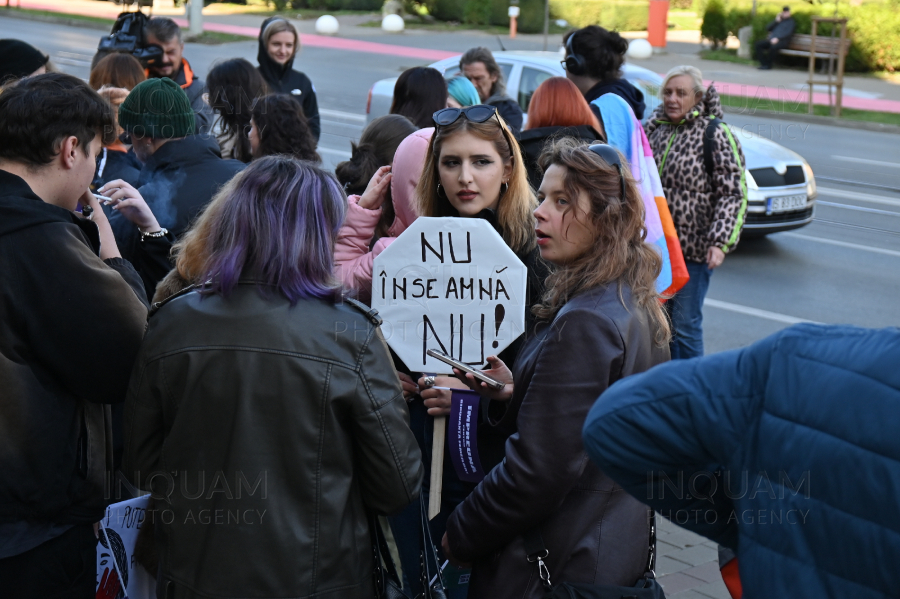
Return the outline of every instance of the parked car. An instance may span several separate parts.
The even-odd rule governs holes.
[[[750,132],[736,131],[745,155],[748,190],[748,208],[743,231],[746,238],[803,227],[813,221],[817,192],[813,171],[806,160],[798,154],[772,141]],[[520,103],[527,123],[527,109],[534,91],[547,78],[566,75],[558,52],[503,51],[493,53],[506,81],[508,94]],[[663,77],[645,68],[627,63],[623,67],[623,77],[643,92],[646,105],[645,117],[649,117],[660,103],[659,91]],[[370,90],[366,109],[368,121],[389,113],[396,78],[378,80]],[[430,64],[449,78],[459,73],[459,55]]]

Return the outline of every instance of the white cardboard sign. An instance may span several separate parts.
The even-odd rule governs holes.
[[[477,367],[486,366],[486,357],[499,353],[524,332],[527,269],[488,221],[476,218],[442,218],[420,217],[373,261],[372,305],[384,320],[382,331],[388,343],[410,370],[415,372],[450,373],[452,369],[444,363],[426,355],[426,349],[437,349],[464,363]]]
[[[155,579],[133,557],[138,534],[143,523],[154,516],[148,510],[149,494],[134,499],[110,505],[100,523],[100,542],[97,546],[97,599],[151,599],[155,597]]]

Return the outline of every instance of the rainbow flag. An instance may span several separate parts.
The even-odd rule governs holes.
[[[658,250],[663,260],[663,266],[656,285],[658,293],[668,296],[674,294],[686,284],[689,278],[672,217],[665,199],[657,168],[649,142],[640,123],[636,118],[630,106],[619,96],[609,93],[591,102],[599,108],[608,143],[622,153],[628,161],[632,175],[640,187],[645,209],[646,241]]]

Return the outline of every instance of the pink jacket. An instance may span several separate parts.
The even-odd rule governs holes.
[[[370,252],[371,241],[382,212],[381,208],[371,210],[359,207],[359,196],[353,195],[348,198],[348,209],[346,217],[335,244],[335,274],[347,289],[353,291],[363,301],[368,302],[370,298],[374,258],[378,255],[417,218],[415,190],[423,171],[425,157],[434,129],[429,127],[413,133],[399,145],[395,154],[392,171],[391,192],[396,217],[388,231],[390,236],[379,239]]]

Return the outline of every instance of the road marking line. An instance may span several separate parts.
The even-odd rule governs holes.
[[[817,237],[791,232],[785,232],[780,235],[814,242],[843,247],[865,251],[897,257],[900,257],[900,251],[891,250],[882,248],[878,248],[864,245]]]
[[[84,67],[90,67],[92,62],[88,61],[76,60],[60,57],[56,57],[52,59],[55,63],[69,66]]]
[[[328,148],[323,148],[319,147],[321,148],[317,148],[317,152],[321,153],[334,155],[347,158],[348,160],[351,156],[351,153],[346,151],[330,149]]]
[[[783,314],[768,311],[732,303],[706,298],[703,306],[707,306],[774,321],[789,324],[807,323],[820,324],[815,321],[799,318]]]
[[[881,166],[886,166],[894,168],[900,168],[900,163],[887,162],[861,158],[833,155],[831,157],[838,160]]]
[[[366,122],[366,116],[358,114],[326,109],[319,109],[320,116],[321,115],[364,123]]]
[[[865,212],[868,213],[892,216],[900,216],[900,212],[896,212],[870,208],[847,204],[829,202],[816,199],[816,206],[826,206],[849,210]]]
[[[884,196],[869,194],[858,192],[847,191],[824,187],[816,187],[819,193],[835,197],[879,204],[900,207],[900,199],[895,199]]]

